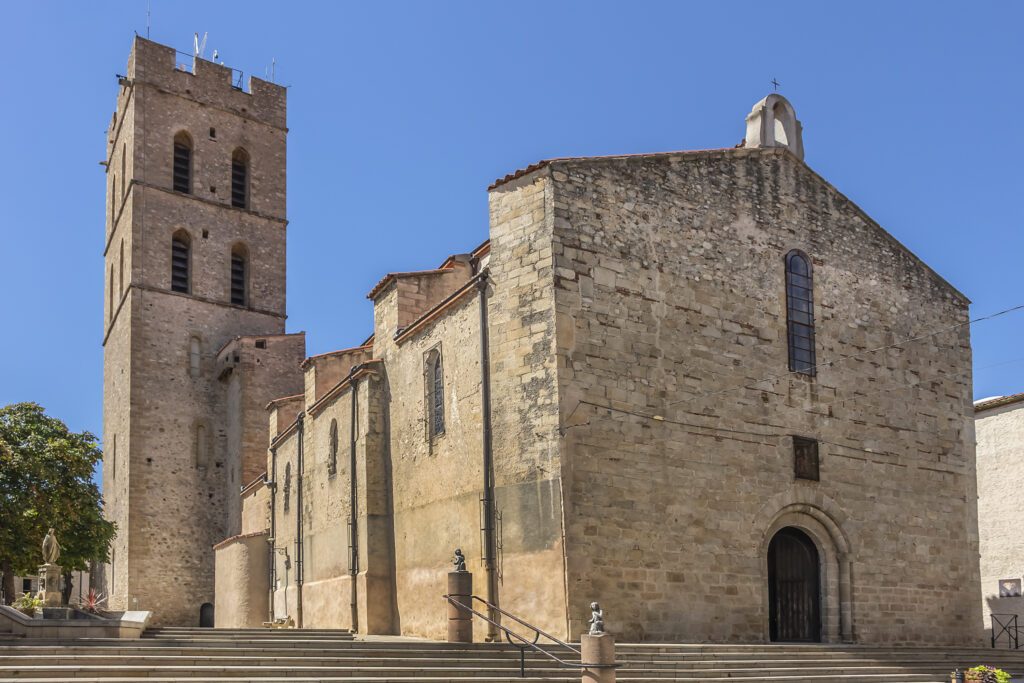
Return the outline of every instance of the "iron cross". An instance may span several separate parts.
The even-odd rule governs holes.
[[[770,81],[773,86],[774,86],[774,89],[777,93],[780,83],[773,77],[772,81]]]

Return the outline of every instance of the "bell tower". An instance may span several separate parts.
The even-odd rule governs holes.
[[[136,36],[125,76],[120,77],[116,108],[107,135],[107,204],[104,249],[104,487],[108,516],[118,527],[110,564],[103,569],[110,608],[154,610],[157,623],[194,625],[203,603],[213,603],[213,545],[225,538],[230,497],[242,483],[230,451],[228,409],[218,352],[234,338],[250,335],[282,335],[285,323],[286,171],[286,89],[253,77],[244,89],[236,72],[220,64],[183,57],[173,49]]]

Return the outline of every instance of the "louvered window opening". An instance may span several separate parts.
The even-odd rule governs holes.
[[[233,254],[231,258],[231,303],[235,305],[246,305],[246,265],[244,257],[239,255]]]
[[[794,460],[795,478],[816,481],[820,481],[819,464],[819,448],[816,440],[799,437],[793,437]]]
[[[813,287],[809,264],[804,256],[798,253],[792,253],[787,257],[786,266],[787,307],[789,362],[789,370],[814,376],[816,363],[814,320]]]
[[[191,150],[189,146],[175,141],[174,146],[173,169],[173,189],[178,192],[186,193],[190,193],[191,183],[190,173],[191,167]]]
[[[232,206],[238,208],[247,208],[247,195],[248,171],[246,161],[235,158],[232,162],[232,183],[231,196]]]
[[[432,378],[432,434],[436,436],[444,433],[444,389],[442,368],[440,354],[434,358],[431,368]]]
[[[179,238],[175,238],[172,242],[172,258],[171,289],[176,292],[189,293],[189,245]]]

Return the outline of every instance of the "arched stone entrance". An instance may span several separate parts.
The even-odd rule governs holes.
[[[759,553],[762,574],[763,624],[765,641],[771,641],[769,586],[769,548],[777,534],[785,528],[798,529],[813,544],[818,556],[819,572],[818,576],[820,619],[819,640],[827,643],[855,642],[854,607],[851,572],[852,556],[851,544],[843,527],[847,519],[842,511],[829,497],[810,491],[795,489],[781,493],[766,502],[752,522],[760,531]]]
[[[203,627],[214,628],[214,605],[211,603],[203,603],[200,607],[199,626]]]
[[[821,566],[817,548],[808,535],[796,527],[785,527],[777,532],[770,541],[768,549],[769,632],[771,642],[821,642],[821,605],[820,582]]]

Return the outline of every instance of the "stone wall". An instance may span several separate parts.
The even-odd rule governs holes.
[[[283,335],[241,336],[230,341],[217,353],[216,365],[222,391],[225,395],[224,420],[226,436],[226,508],[225,535],[230,536],[242,533],[241,506],[238,491],[266,472],[267,427],[266,408],[267,402],[279,396],[294,394],[302,389],[302,377],[299,365],[305,354],[305,333]]]
[[[560,453],[555,302],[552,239],[553,233],[554,199],[548,177],[540,174],[498,187],[490,193],[489,320],[495,495],[500,518],[500,542],[504,548],[500,556],[502,580],[499,589],[501,606],[559,637],[568,636],[563,509],[563,479],[566,464]]]
[[[267,530],[228,538],[214,547],[216,572],[214,614],[216,628],[258,628],[268,619],[268,553]]]
[[[999,582],[1006,579],[1022,580],[1022,561],[1024,557],[1024,540],[1019,531],[1020,520],[1024,510],[1024,503],[1019,494],[1019,474],[1024,458],[1024,403],[1018,401],[1001,405],[997,400],[980,405],[975,422],[977,446],[978,496],[981,568],[980,572],[983,627],[990,632],[991,625],[990,616],[993,612],[1001,615],[1014,614],[1024,623],[1024,597],[1000,597]],[[1004,635],[1000,644],[1006,643]]]
[[[574,637],[582,630],[591,599],[606,607],[612,628],[625,639],[760,642],[768,637],[766,546],[777,529],[796,525],[812,537],[822,558],[823,637],[870,643],[977,643],[975,462],[970,423],[971,369],[967,301],[789,152],[738,150],[557,163],[515,182],[552,183],[560,398],[570,613]],[[819,366],[816,377],[787,372],[784,256],[794,248],[813,259],[818,361],[849,359]],[[820,450],[820,481],[796,480],[791,437],[795,435],[817,439]],[[946,330],[922,341],[871,351],[934,330]]]

